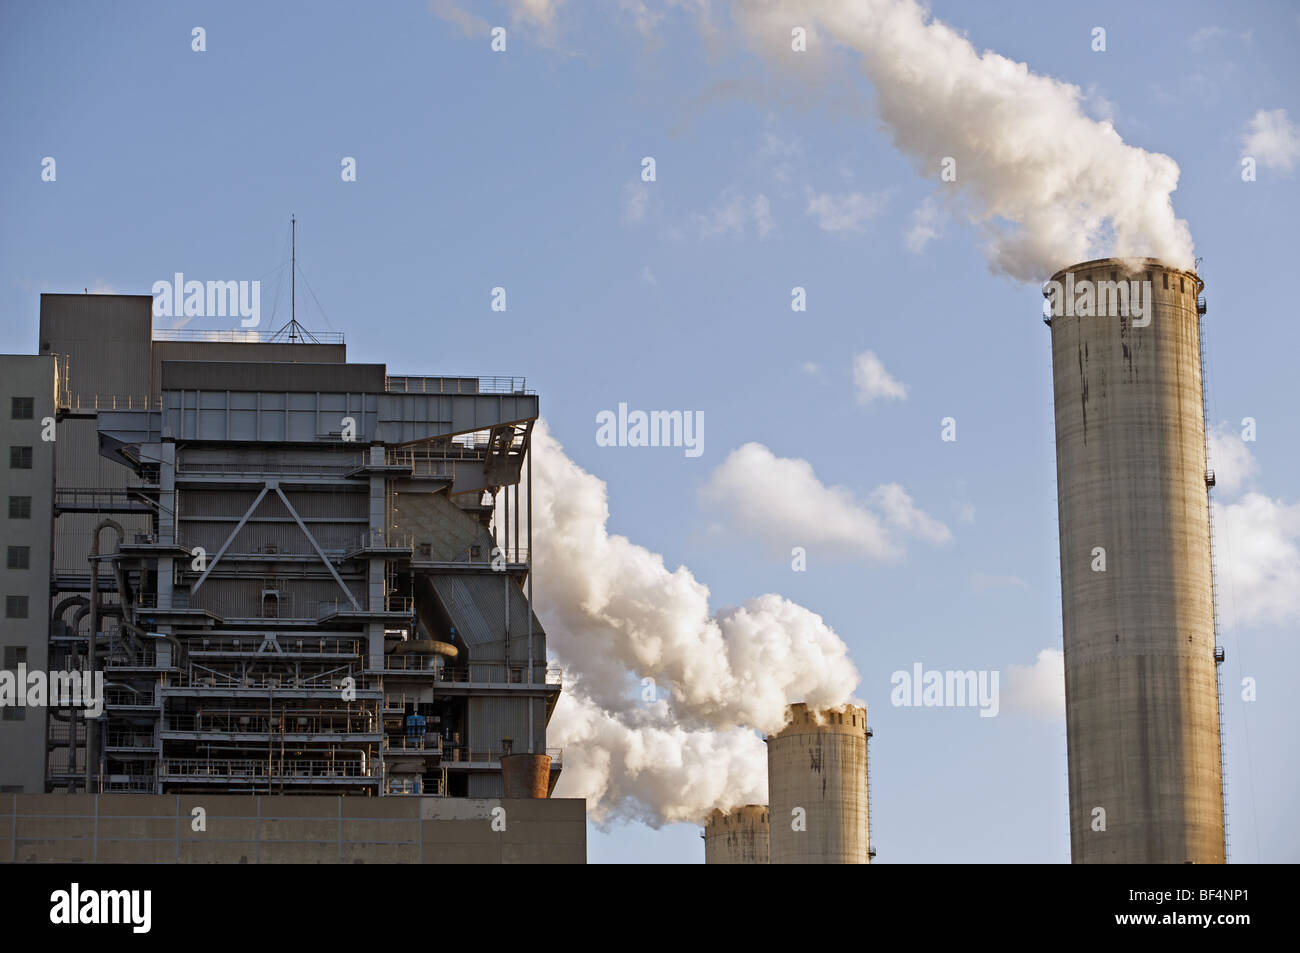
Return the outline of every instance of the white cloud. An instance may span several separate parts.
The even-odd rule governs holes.
[[[648,210],[650,199],[650,192],[648,184],[642,182],[626,183],[624,190],[623,221],[628,224],[636,225],[644,221]]]
[[[488,34],[490,27],[487,21],[463,9],[453,0],[429,0],[428,7],[433,15],[460,28],[466,36]]]
[[[760,194],[754,198],[752,209],[756,226],[761,237],[766,237],[772,230],[774,226],[772,221],[770,203],[766,196]]]
[[[945,524],[916,507],[912,499],[898,483],[889,483],[876,488],[872,495],[872,501],[884,512],[887,522],[896,529],[909,535],[914,535],[933,543],[943,543],[951,540],[951,533]]]
[[[565,0],[508,0],[512,28],[529,28],[535,31],[535,37],[547,44],[552,43],[558,24],[558,13]],[[487,35],[493,26],[485,19],[465,9],[455,0],[428,0],[428,8],[433,15],[460,28],[466,36]]]
[[[751,533],[784,550],[794,546],[817,547],[827,551],[882,561],[899,557],[903,551],[896,535],[918,536],[934,543],[950,539],[948,528],[919,509],[897,483],[880,486],[871,496],[872,510],[846,487],[824,485],[807,460],[778,457],[762,444],[750,442],[732,452],[711,474],[700,494],[735,530]]]
[[[1224,421],[1209,430],[1209,464],[1215,474],[1217,489],[1226,494],[1234,494],[1253,479],[1257,470],[1257,464],[1245,441],[1241,439],[1240,432]]]
[[[1271,111],[1260,109],[1248,123],[1243,138],[1243,155],[1254,157],[1264,166],[1290,172],[1300,157],[1300,129],[1288,119],[1286,110],[1281,108]]]
[[[1300,503],[1292,504],[1252,491],[1229,503],[1214,500],[1214,539],[1220,619],[1245,625],[1285,625],[1300,620]],[[1210,463],[1215,472],[1217,493],[1231,496],[1252,485],[1259,466],[1239,431],[1223,421],[1209,431]]]
[[[1191,37],[1188,42],[1189,46],[1199,52],[1211,44],[1212,40],[1217,46],[1235,37],[1243,44],[1251,44],[1253,37],[1253,30],[1246,30],[1235,34],[1216,25],[1199,28]]]
[[[855,356],[853,364],[853,375],[858,405],[865,405],[876,399],[890,400],[901,400],[906,398],[906,386],[890,375],[874,352],[869,350]]]
[[[558,9],[563,4],[563,0],[510,0],[512,20],[515,24],[524,23],[536,27],[545,32],[553,31],[556,25]]]
[[[1046,718],[1058,718],[1064,715],[1065,705],[1064,658],[1062,650],[1046,648],[1039,652],[1035,662],[1030,665],[1011,665],[1006,668],[1002,682],[1001,698],[1003,710]]]
[[[942,233],[942,212],[937,200],[932,196],[926,198],[912,214],[910,227],[905,234],[905,243],[913,253],[920,254],[929,242],[939,237]]]
[[[754,228],[760,238],[768,236],[774,227],[769,199],[763,194],[748,198],[739,193],[728,190],[709,213],[693,216],[701,238],[709,238],[729,234],[744,238],[750,226]]]
[[[1252,491],[1237,501],[1226,505],[1215,503],[1215,559],[1224,575],[1219,584],[1220,613],[1229,612],[1228,619],[1243,624],[1288,624],[1300,620],[1300,503],[1289,505]]]
[[[619,6],[622,13],[631,19],[639,33],[645,36],[653,34],[660,25],[664,17],[663,13],[652,9],[642,0],[619,0]]]
[[[1202,48],[1209,40],[1222,38],[1228,36],[1227,31],[1220,27],[1212,25],[1200,28],[1193,34],[1189,41],[1189,45],[1198,50]]]
[[[804,153],[803,146],[797,138],[784,139],[771,128],[766,128],[756,155],[756,165],[765,170],[772,180],[779,185],[785,185],[793,179]],[[774,117],[770,116],[766,119],[769,127],[775,123]]]
[[[819,227],[826,232],[863,231],[865,223],[882,212],[888,200],[888,192],[881,192],[868,195],[858,192],[844,194],[816,193],[810,187],[806,191],[808,200],[807,214],[815,218]]]

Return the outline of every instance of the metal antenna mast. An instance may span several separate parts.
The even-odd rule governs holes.
[[[296,320],[296,217],[291,213],[291,307],[290,342],[295,341],[297,325]]]
[[[319,338],[296,321],[296,217],[291,212],[291,314],[290,321],[286,323],[268,339],[276,342],[285,339],[290,343],[305,342],[320,343]]]

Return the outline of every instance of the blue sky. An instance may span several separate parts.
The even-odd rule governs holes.
[[[889,674],[919,661],[935,669],[1007,669],[1061,643],[1049,338],[1036,285],[990,272],[978,230],[950,216],[919,254],[905,242],[915,212],[936,189],[875,119],[872,88],[847,57],[822,82],[800,83],[747,44],[719,2],[707,37],[692,12],[676,5],[646,34],[627,5],[572,3],[545,25],[505,6],[472,5],[485,21],[508,27],[508,50],[500,55],[423,4],[7,4],[0,12],[0,182],[0,331],[5,352],[35,351],[40,292],[90,289],[142,294],[177,270],[199,279],[264,279],[263,325],[283,322],[287,295],[271,320],[272,275],[285,259],[289,213],[299,217],[299,262],[324,314],[299,291],[299,314],[310,327],[345,331],[351,361],[387,363],[392,373],[526,375],[567,454],[609,485],[610,529],[691,570],[710,590],[714,610],[774,591],[820,614],[850,647],[872,723],[872,838],[882,862],[1065,862],[1069,856],[1064,718],[890,707]],[[1207,284],[1210,405],[1215,421],[1258,420],[1252,471],[1220,504],[1257,492],[1274,506],[1273,537],[1231,540],[1234,555],[1280,547],[1269,586],[1221,580],[1231,853],[1233,861],[1300,861],[1300,750],[1286,673],[1298,671],[1300,595],[1278,589],[1297,574],[1297,328],[1290,294],[1299,203],[1294,170],[1261,164],[1256,182],[1240,180],[1243,134],[1260,109],[1300,118],[1297,9],[1290,3],[933,3],[933,12],[972,41],[1081,88],[1131,145],[1172,156],[1182,170],[1173,206],[1190,225]],[[944,545],[911,538],[896,561],[811,549],[807,572],[792,572],[789,553],[720,518],[700,491],[731,452],[750,441],[811,464],[819,481],[866,499],[879,484],[897,483],[953,537]],[[703,411],[705,453],[596,446],[594,416],[617,406]],[[698,826],[616,824],[590,833],[590,861],[699,861]],[[852,359],[870,349],[907,391],[906,400],[857,401]],[[853,227],[829,231],[815,197],[848,215]],[[641,157],[650,155],[658,168],[639,214]],[[1242,702],[1233,689],[1244,675],[1259,679],[1258,701]],[[808,311],[791,312],[791,287],[807,288]],[[958,419],[958,441],[938,439],[945,416]],[[342,157],[357,158],[357,182],[340,180]],[[1094,26],[1107,27],[1107,52],[1089,49]],[[489,309],[494,286],[507,288],[508,311]],[[207,52],[190,50],[192,27],[206,28]],[[40,181],[44,156],[57,159],[57,181]]]

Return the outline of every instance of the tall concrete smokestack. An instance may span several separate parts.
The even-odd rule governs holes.
[[[704,834],[706,864],[769,864],[769,817],[768,806],[764,804],[752,804],[734,808],[728,812],[714,810],[707,822]]]
[[[1054,384],[1072,860],[1077,863],[1223,863],[1225,854],[1210,527],[1198,308],[1199,277],[1153,260],[1102,259],[1076,265],[1056,274],[1044,294],[1049,297]],[[1129,298],[1136,286],[1142,299]]]
[[[770,819],[770,864],[869,864],[869,840],[866,708],[849,704],[839,709],[816,711],[801,703],[790,706],[787,726],[767,739]]]

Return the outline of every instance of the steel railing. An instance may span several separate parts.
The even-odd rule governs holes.
[[[382,548],[412,550],[414,545],[414,537],[408,533],[402,533],[380,529],[372,529],[360,535],[356,548],[361,550]]]
[[[157,341],[194,341],[220,343],[296,343],[287,341],[287,335],[278,338],[273,335],[265,335],[257,329],[155,329],[152,333],[152,340]],[[308,344],[345,344],[343,332],[331,331],[304,331],[298,332],[303,339],[297,343]]]
[[[423,736],[408,737],[404,735],[400,736],[385,736],[383,749],[393,751],[424,751],[434,753],[439,753],[443,750],[442,740],[439,735],[430,733]]]
[[[385,388],[387,392],[394,393],[471,394],[528,394],[525,377],[503,376],[451,375],[435,377],[398,375],[385,377]]]
[[[509,666],[475,665],[472,669],[464,666],[449,666],[433,667],[433,655],[385,655],[384,660],[384,671],[421,671],[436,674],[436,681],[451,683],[511,684],[528,685],[528,666]],[[562,670],[558,668],[546,668],[543,676],[538,665],[532,684],[538,686],[562,686]]]
[[[370,778],[368,768],[360,762],[352,761],[290,760],[269,762],[259,759],[177,759],[165,758],[160,763],[160,775],[165,778],[215,777],[220,778],[268,778],[290,780],[296,778]]]
[[[106,743],[107,747],[153,749],[158,745],[152,736],[122,731],[109,731],[106,737]]]
[[[162,684],[168,687],[193,688],[244,688],[268,690],[323,689],[342,691],[345,686],[343,679],[348,677],[352,678],[351,687],[360,690],[378,686],[361,674],[342,671],[293,675],[276,673],[254,672],[240,674],[223,672],[197,666],[191,669],[179,671],[163,677]]]
[[[335,637],[306,637],[282,636],[277,640],[281,653],[300,654],[332,654],[354,656],[361,654],[362,644],[360,640]],[[260,652],[265,640],[260,636],[246,638],[205,636],[200,638],[191,637],[186,640],[186,647],[191,652],[223,652],[267,655]],[[270,656],[274,658],[277,653]]]
[[[186,461],[177,464],[178,473],[202,473],[295,474],[321,474],[343,476],[362,465],[364,458],[362,454],[348,454],[336,464],[303,464],[295,462],[288,466],[270,462],[246,463],[219,461]],[[200,521],[204,518],[199,515],[192,518]]]
[[[155,707],[157,703],[152,691],[146,694],[135,692],[128,689],[108,688],[105,692],[105,704],[112,706],[122,706]]]
[[[444,760],[453,763],[485,764],[498,763],[505,751],[498,749],[473,749],[466,746],[449,746],[444,749]],[[550,756],[553,765],[563,763],[563,748],[546,748],[544,753]],[[528,752],[522,748],[508,753],[523,754]]]

